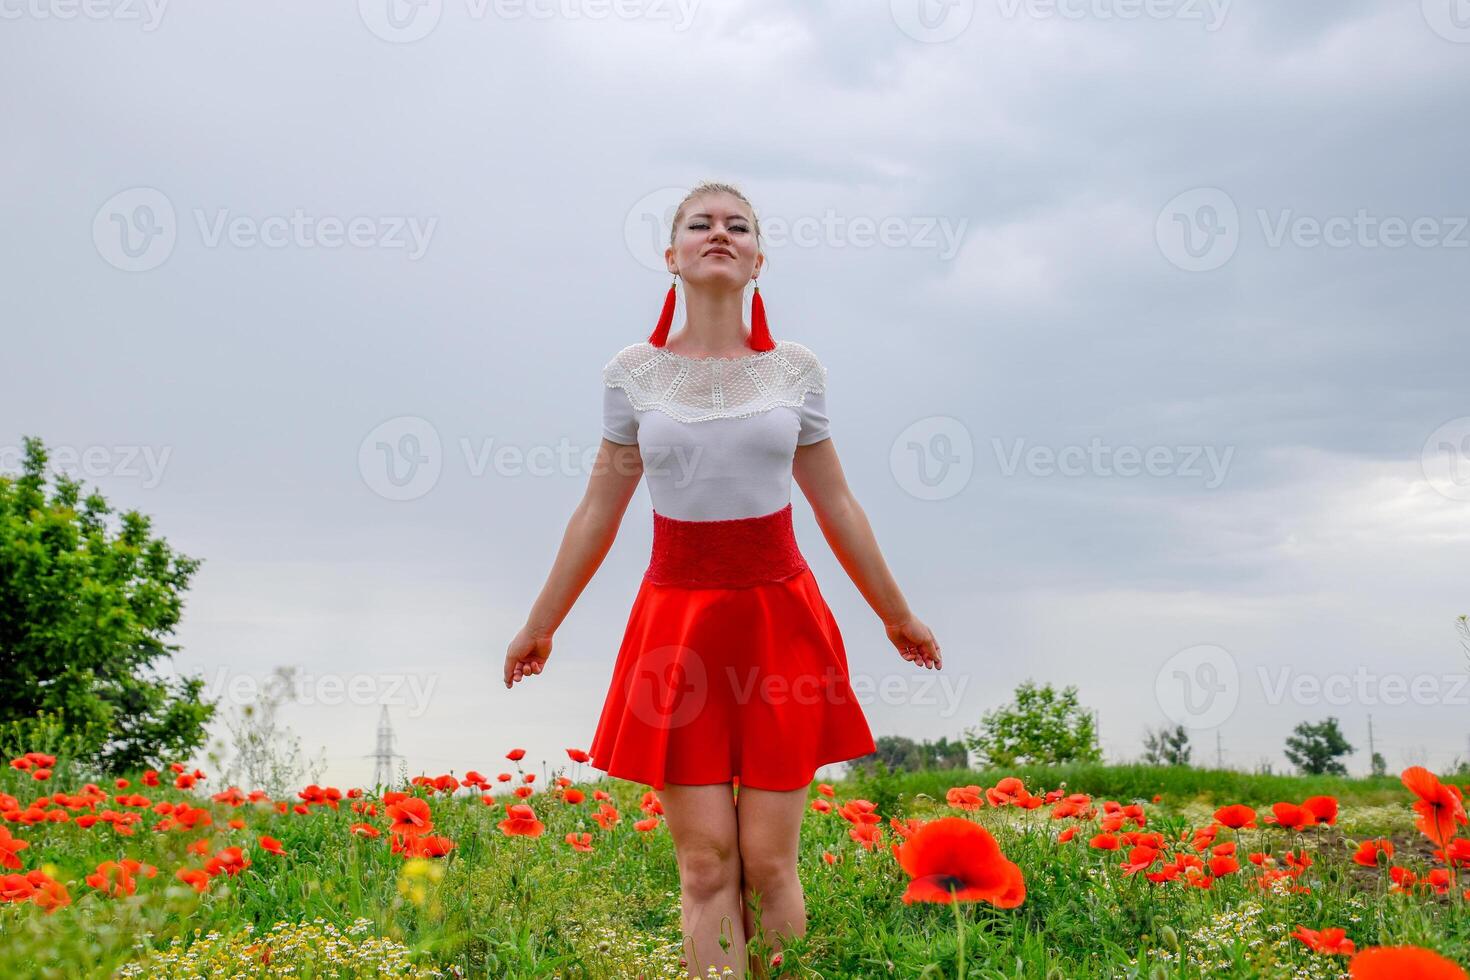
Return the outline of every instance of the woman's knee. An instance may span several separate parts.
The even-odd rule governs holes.
[[[714,841],[704,841],[687,845],[677,850],[681,885],[686,894],[695,899],[707,899],[738,888],[742,872],[739,851],[732,841],[729,845]]]
[[[800,887],[796,864],[796,855],[759,848],[748,848],[741,853],[741,867],[745,892],[758,892],[762,894],[774,894],[788,889]]]

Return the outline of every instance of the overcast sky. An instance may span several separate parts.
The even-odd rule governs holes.
[[[936,675],[901,661],[793,489],[798,539],[837,618],[874,733],[956,737],[1027,678],[1078,686],[1113,760],[1137,755],[1145,726],[1190,724],[1198,759],[1283,769],[1282,742],[1297,722],[1338,716],[1366,771],[1368,715],[1388,766],[1443,765],[1470,752],[1470,665],[1455,618],[1470,611],[1469,182],[1470,22],[1449,1],[901,0],[852,4],[436,0],[188,5],[138,0],[0,0],[4,336],[0,466],[15,471],[22,435],[36,435],[117,506],[142,509],[176,548],[204,562],[187,597],[177,667],[205,675],[229,711],[279,664],[308,675],[285,719],[343,786],[369,779],[380,703],[386,701],[410,772],[501,771],[507,749],[526,747],[528,769],[589,745],[651,539],[651,506],[640,488],[610,554],[561,628],[546,673],[506,691],[499,679],[504,652],[544,581],[600,438],[601,367],[620,347],[648,337],[668,284],[656,250],[681,191],[704,178],[735,182],[751,197],[769,240],[762,284],[773,334],[809,345],[827,366],[833,445],[911,607],[940,637],[947,668]]]

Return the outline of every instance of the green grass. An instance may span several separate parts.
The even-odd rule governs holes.
[[[438,969],[444,977],[679,977],[678,878],[667,826],[645,833],[632,829],[644,787],[608,783],[623,818],[608,832],[591,819],[595,803],[569,804],[540,793],[529,801],[548,828],[541,838],[511,838],[496,829],[505,807],[486,807],[477,794],[431,799],[436,829],[458,844],[447,858],[407,863],[385,841],[354,837],[347,828],[360,819],[386,828],[384,819],[316,806],[306,815],[208,803],[215,824],[196,832],[154,832],[152,812],[133,838],[100,824],[84,830],[71,823],[5,826],[32,845],[19,853],[26,870],[49,865],[74,901],[51,915],[33,905],[0,905],[0,976],[105,977],[123,964],[153,956],[137,975],[178,976],[188,946],[202,962],[240,964],[246,947],[271,945],[275,964],[292,963],[295,976],[371,976],[378,958]],[[1359,946],[1406,943],[1431,947],[1463,963],[1470,955],[1470,921],[1463,899],[1388,894],[1385,875],[1347,861],[1358,832],[1412,836],[1407,794],[1397,780],[1336,780],[1132,767],[1091,766],[1045,771],[890,774],[837,785],[837,803],[862,797],[878,803],[884,818],[952,816],[943,795],[953,785],[992,785],[1000,775],[1018,774],[1037,792],[1057,785],[1125,803],[1162,794],[1160,804],[1147,803],[1148,827],[1175,838],[1225,802],[1262,804],[1332,793],[1344,803],[1340,824],[1291,835],[1275,829],[1244,831],[1241,851],[1306,848],[1317,861],[1303,879],[1311,893],[1272,895],[1255,886],[1253,865],[1205,890],[1120,875],[1119,856],[1086,847],[1092,827],[1062,845],[1048,811],[986,808],[970,816],[991,831],[1027,876],[1027,900],[1017,909],[961,904],[968,977],[1340,977],[1346,962],[1313,954],[1288,935],[1296,925],[1344,927]],[[787,944],[785,976],[839,977],[955,977],[958,930],[954,906],[902,904],[907,879],[885,845],[869,852],[848,837],[849,824],[838,815],[808,812],[798,861],[809,915],[808,934]],[[203,896],[172,878],[177,867],[202,863],[185,848],[201,837],[245,847],[253,863],[237,879],[219,878]],[[103,898],[81,881],[101,861],[125,856],[158,865],[159,877],[141,880],[132,899]],[[80,789],[59,770],[47,785],[10,771],[0,774],[0,790],[28,802],[40,793]],[[575,852],[563,838],[575,830],[593,834],[593,853]],[[265,832],[284,842],[286,857],[270,856],[254,843]],[[146,791],[153,801],[186,796],[169,789]],[[1405,862],[1428,870],[1422,847]],[[224,825],[232,815],[248,821],[244,831]]]
[[[948,770],[895,774],[896,784],[907,795],[923,793],[942,799],[949,786],[973,784],[991,786],[1006,775],[1018,776],[1030,787],[1060,787],[1126,802],[1151,800],[1157,794],[1179,805],[1191,800],[1209,804],[1245,803],[1251,805],[1300,800],[1313,795],[1334,795],[1344,804],[1373,806],[1405,802],[1405,789],[1397,776],[1363,778],[1242,773],[1228,770],[1122,765],[1093,764],[1068,766],[1020,766],[1005,770]],[[1470,773],[1459,780],[1470,784]],[[863,786],[861,777],[854,782]]]

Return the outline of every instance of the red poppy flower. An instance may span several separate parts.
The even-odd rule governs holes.
[[[433,827],[430,808],[426,800],[411,797],[390,805],[387,809],[388,816],[394,821],[389,831],[395,834],[419,834],[429,832]]]
[[[525,757],[526,750],[519,748],[515,748],[506,754],[506,758],[512,761],[518,761]]]
[[[237,875],[251,864],[251,860],[243,854],[242,848],[236,846],[229,846],[219,851],[205,863],[204,869],[211,877],[223,872],[232,877]]]
[[[1445,980],[1470,980],[1463,969],[1450,960],[1429,950],[1411,946],[1377,947],[1366,949],[1356,955],[1348,965],[1352,980]]]
[[[969,785],[961,787],[952,787],[946,793],[946,802],[952,807],[967,811],[979,810],[984,804],[981,787],[977,785]]]
[[[1327,795],[1321,795],[1308,798],[1302,802],[1301,806],[1312,813],[1317,823],[1329,825],[1334,825],[1337,818],[1339,804],[1337,798]]]
[[[31,846],[29,842],[12,837],[8,829],[0,826],[0,867],[16,870],[20,869],[22,864],[16,853]]]
[[[504,834],[511,836],[518,836],[539,837],[545,830],[545,825],[537,819],[530,805],[516,804],[507,807],[507,818],[500,821],[497,825]]]
[[[1355,942],[1345,938],[1345,930],[1340,928],[1326,928],[1319,931],[1300,926],[1291,934],[1315,952],[1330,955],[1351,955],[1355,950]]]
[[[394,837],[391,849],[392,853],[400,853],[407,857],[442,857],[455,847],[454,841],[446,837],[437,835],[403,835]]]
[[[1352,859],[1358,865],[1370,867],[1378,866],[1378,854],[1381,852],[1391,859],[1394,852],[1394,846],[1391,840],[1384,839],[1362,841]]]
[[[267,835],[264,835],[260,837],[258,842],[262,849],[270,853],[278,855],[285,855],[285,851],[281,842],[275,838]]]
[[[1214,815],[1214,819],[1222,825],[1233,829],[1252,828],[1256,826],[1256,812],[1253,808],[1240,804],[1233,804],[1218,809]]]
[[[982,900],[1003,908],[1021,905],[1025,896],[1025,881],[1020,868],[1005,857],[996,841],[983,827],[963,818],[941,817],[928,822],[899,848],[898,861],[911,880],[902,900],[907,904],[919,901],[943,903]]]
[[[1220,877],[1237,872],[1240,868],[1237,858],[1232,855],[1216,856],[1209,859],[1208,866],[1213,877]]]
[[[856,799],[848,802],[838,809],[838,814],[854,824],[877,823],[883,818],[876,811],[876,804],[864,799]]]
[[[1437,859],[1449,865],[1457,867],[1470,867],[1470,840],[1462,838],[1451,840],[1447,848],[1435,850],[1435,855]]]
[[[1467,822],[1467,816],[1457,787],[1444,785],[1433,773],[1423,767],[1415,766],[1402,771],[1401,780],[1405,786],[1419,798],[1413,805],[1419,816],[1416,825],[1428,838],[1441,847],[1454,836],[1456,825]]]
[[[1122,867],[1123,875],[1133,875],[1150,867],[1159,854],[1158,850],[1148,846],[1140,845],[1132,848],[1128,855],[1127,861]]]
[[[211,880],[211,876],[205,871],[201,869],[179,868],[175,875],[178,879],[194,887],[196,891],[201,892],[206,891]]]
[[[1011,804],[1027,793],[1023,783],[1019,778],[1012,776],[1002,778],[994,787],[986,790],[986,799],[993,806],[1001,806]]]
[[[1279,802],[1272,805],[1272,811],[1275,823],[1284,829],[1293,830],[1299,830],[1316,822],[1316,818],[1312,812],[1299,805],[1285,802]]]

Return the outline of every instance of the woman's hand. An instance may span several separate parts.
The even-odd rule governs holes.
[[[885,626],[888,637],[898,649],[903,658],[930,669],[943,669],[939,645],[931,630],[917,617],[909,616],[908,618]]]
[[[504,681],[507,689],[527,676],[541,673],[552,649],[552,637],[548,634],[538,634],[531,631],[529,627],[522,627],[507,649],[504,668]]]

